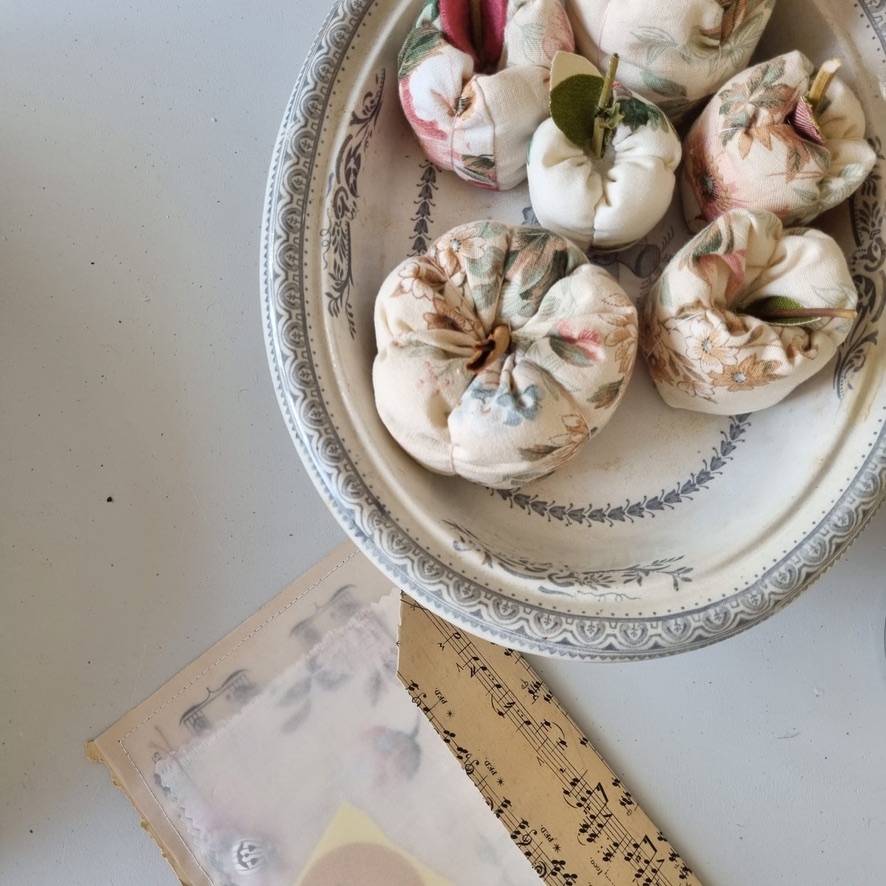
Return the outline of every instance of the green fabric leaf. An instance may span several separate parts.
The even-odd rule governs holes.
[[[653,131],[661,129],[666,131],[669,127],[667,119],[663,113],[655,106],[635,97],[621,98],[617,102],[621,112],[623,121],[634,133],[641,127],[647,126]]]
[[[463,155],[462,171],[469,179],[494,186],[496,181],[495,160],[492,155],[466,155]]]
[[[594,118],[603,85],[603,77],[586,74],[579,74],[567,78],[555,86],[550,92],[550,108],[552,118],[555,124],[572,143],[582,148],[586,147],[591,137]]]
[[[692,258],[697,260],[706,255],[715,254],[719,252],[723,245],[723,235],[721,231],[715,228],[709,232],[705,239],[694,248],[692,252]]]
[[[537,461],[547,457],[559,451],[560,447],[552,445],[540,444],[536,444],[525,448],[520,447],[520,454],[525,460],[532,461]]]
[[[744,309],[744,313],[762,320],[776,326],[802,326],[822,318],[815,316],[809,316],[810,309],[790,297],[784,296],[770,296],[755,301]],[[790,317],[785,315],[795,312],[804,312],[801,316]]]
[[[494,168],[495,164],[493,155],[470,155],[464,154],[465,165],[469,166],[473,169],[481,171],[487,171]]]
[[[676,40],[667,32],[659,27],[648,27],[640,29],[632,35],[647,47],[647,63],[654,64],[663,53],[677,48]]]

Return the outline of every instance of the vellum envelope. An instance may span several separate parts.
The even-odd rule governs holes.
[[[344,545],[89,746],[90,757],[105,762],[117,783],[125,790],[182,881],[195,886],[291,886],[320,866],[305,883],[318,886],[359,858],[365,878],[396,869],[418,878],[414,886],[474,886],[533,886],[538,878],[397,680],[395,655],[400,593],[350,544]],[[342,816],[356,827],[348,844],[342,843]]]
[[[379,598],[391,588],[390,582],[370,566],[352,543],[346,542],[270,602],[87,746],[88,758],[105,763],[114,781],[126,794],[182,883],[197,886],[214,884],[174,803],[167,797],[154,776],[157,763],[193,739],[205,736],[254,696],[290,662],[303,655],[329,630],[343,625],[361,606]]]

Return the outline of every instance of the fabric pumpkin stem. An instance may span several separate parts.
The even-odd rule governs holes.
[[[506,352],[510,344],[510,331],[507,325],[500,324],[494,328],[490,336],[483,342],[476,344],[474,355],[465,364],[466,369],[472,373],[477,374],[493,363]]]
[[[819,104],[824,97],[831,82],[842,64],[842,60],[834,58],[829,60],[822,64],[805,98],[814,116]]]
[[[595,155],[602,158],[603,154],[606,130],[613,131],[612,117],[618,115],[612,112],[616,110],[612,106],[612,88],[620,57],[616,53],[611,56],[599,98],[593,126],[592,149]]]

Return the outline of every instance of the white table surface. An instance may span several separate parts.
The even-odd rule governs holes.
[[[259,230],[268,164],[282,112],[330,0],[135,2],[41,2],[0,4],[0,427],[0,883],[12,886],[162,885],[177,881],[103,767],[86,762],[83,746],[345,538],[303,470],[277,407],[265,356],[258,287]],[[839,564],[799,600],[756,629],[707,650],[656,662],[604,666],[537,662],[555,691],[707,884],[861,884],[886,882],[886,659],[884,655],[886,512],[881,511]]]

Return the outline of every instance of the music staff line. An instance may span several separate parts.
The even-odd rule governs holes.
[[[450,748],[484,798],[490,809],[508,831],[509,835],[533,867],[537,874],[549,884],[561,884],[565,886],[578,886],[579,875],[566,870],[566,860],[548,853],[540,825],[535,828],[532,823],[514,810],[510,799],[496,791],[490,782],[490,775],[477,771],[480,764],[479,756],[457,743],[456,736],[433,711],[433,707],[426,710],[423,704],[422,709],[436,730]],[[415,701],[427,696],[413,680],[406,687]],[[550,837],[552,848],[556,854],[561,846],[560,838],[548,833]]]
[[[608,808],[608,800],[603,784],[599,783],[588,792],[584,824],[579,826],[577,833],[578,842],[589,846],[597,843],[599,837],[608,838],[608,843],[602,841],[596,848],[602,862],[609,866],[618,856],[625,862],[634,865],[634,882],[641,886],[668,886],[672,883],[662,869],[666,861],[678,862],[679,858],[672,850],[667,856],[661,855],[648,835],[638,839],[628,831]],[[422,705],[422,709],[443,737],[476,785],[483,791],[480,782],[487,782],[487,776],[474,777],[476,762],[466,748],[460,747],[455,740],[457,736],[434,714],[435,705]],[[513,840],[517,841],[514,831],[521,821],[525,829],[530,824],[523,818],[519,823],[514,815],[507,824]],[[426,695],[414,681],[408,687],[418,702]],[[549,858],[542,851],[543,866],[559,864],[562,860]],[[492,788],[488,788],[487,802],[499,802]],[[539,854],[526,851],[526,855],[532,862],[538,862]],[[686,873],[679,877],[685,881]]]
[[[691,871],[671,847],[666,854],[661,854],[648,833],[632,834],[611,809],[606,791],[601,781],[592,786],[586,778],[587,772],[577,770],[563,750],[569,746],[562,727],[548,719],[536,720],[509,688],[488,660],[482,657],[473,642],[436,615],[423,610],[437,629],[442,639],[438,644],[442,652],[448,647],[457,654],[456,668],[461,672],[465,671],[484,688],[495,713],[514,724],[516,733],[522,735],[540,764],[546,766],[561,785],[564,801],[578,810],[585,817],[576,834],[580,843],[592,844],[605,837],[608,844],[600,843],[601,857],[607,863],[612,862],[617,854],[628,864],[635,863],[635,882],[644,886],[675,886],[662,869],[669,863],[680,882],[687,880]],[[534,702],[540,698],[552,704],[559,715],[563,717],[578,737],[580,745],[594,751],[603,772],[611,776],[610,783],[619,790],[618,804],[625,815],[631,815],[637,807],[633,798],[554,699],[551,693],[538,694],[543,686],[522,656],[517,657],[533,680],[525,680],[522,687]],[[667,843],[661,832],[656,832],[656,841]],[[432,717],[434,704],[424,711]],[[505,650],[504,655],[517,655],[510,650]]]

